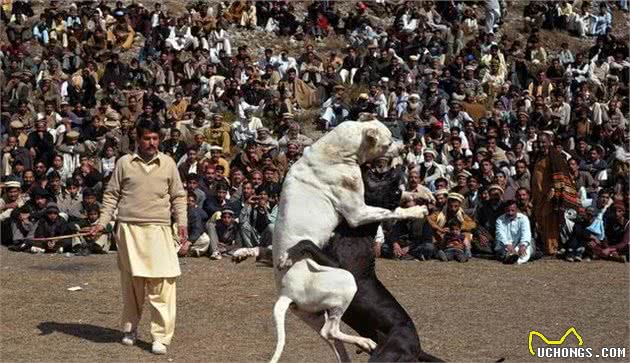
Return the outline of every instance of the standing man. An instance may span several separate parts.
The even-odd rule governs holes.
[[[174,240],[171,228],[171,211],[174,215],[178,227],[179,242],[187,241],[187,217],[186,192],[182,184],[175,162],[165,154],[158,152],[160,125],[156,120],[146,118],[139,121],[136,128],[138,144],[136,153],[126,155],[119,159],[104,194],[102,212],[98,224],[90,229],[92,235],[100,234],[113,217],[114,211],[118,210],[118,225],[115,231],[118,248],[118,264],[121,271],[121,279],[123,302],[122,320],[124,336],[121,342],[125,345],[134,345],[137,335],[137,326],[140,320],[144,302],[144,296],[148,295],[151,312],[152,353],[157,354],[165,354],[174,334],[176,311],[176,287],[175,278],[181,274],[176,249],[178,243]],[[186,253],[187,243],[182,243],[180,252]]]

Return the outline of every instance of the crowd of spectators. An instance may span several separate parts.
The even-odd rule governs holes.
[[[120,156],[135,152],[135,124],[142,119],[156,119],[162,126],[161,152],[173,157],[188,191],[189,255],[219,259],[237,248],[270,245],[284,176],[317,136],[348,120],[381,120],[403,146],[401,155],[383,157],[364,167],[365,202],[386,207],[427,205],[432,213],[426,219],[382,224],[375,239],[375,254],[387,258],[466,262],[473,256],[492,256],[506,263],[524,263],[547,254],[575,262],[588,258],[628,260],[629,101],[630,67],[627,39],[617,39],[610,33],[614,22],[628,10],[628,1],[531,1],[516,15],[516,6],[499,0],[467,1],[362,1],[353,3],[272,1],[195,2],[187,4],[186,13],[176,13],[161,1],[148,8],[138,1],[48,2],[38,8],[26,1],[2,1],[3,42],[0,46],[1,136],[1,175],[0,223],[2,243],[17,251],[43,252],[106,253],[116,247],[109,234],[93,237],[71,236],[98,221],[102,194]],[[521,33],[510,35],[503,30],[509,16]],[[553,43],[554,32],[576,42]],[[339,44],[346,45],[322,52],[328,42]],[[320,130],[304,135],[304,128],[314,126]],[[271,36],[278,46],[261,44]]]

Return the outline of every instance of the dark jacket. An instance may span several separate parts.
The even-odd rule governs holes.
[[[188,208],[187,212],[189,240],[195,242],[205,231],[204,223],[208,220],[208,216],[203,209],[197,207],[192,208]]]
[[[402,183],[403,172],[401,167],[395,167],[382,174],[370,169],[363,171],[363,177],[365,189],[364,196],[366,205],[384,208],[392,210],[399,206],[402,192],[399,187]]]

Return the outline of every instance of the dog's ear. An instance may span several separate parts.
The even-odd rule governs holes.
[[[372,147],[376,145],[378,141],[379,135],[379,130],[373,127],[369,127],[364,130],[363,135],[364,133],[364,140],[369,147]]]

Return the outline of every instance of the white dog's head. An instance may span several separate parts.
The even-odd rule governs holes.
[[[358,152],[358,160],[360,164],[373,160],[388,153],[393,142],[391,132],[385,125],[378,121],[362,122],[360,124],[362,128],[361,137],[361,143]]]
[[[340,159],[352,159],[361,164],[375,159],[385,154],[392,155],[397,155],[398,148],[392,147],[393,143],[392,135],[388,128],[379,121],[360,122],[350,121],[346,121],[335,127],[332,131],[325,135],[312,145],[308,151],[304,153],[304,157],[312,157],[329,162],[333,162]]]

